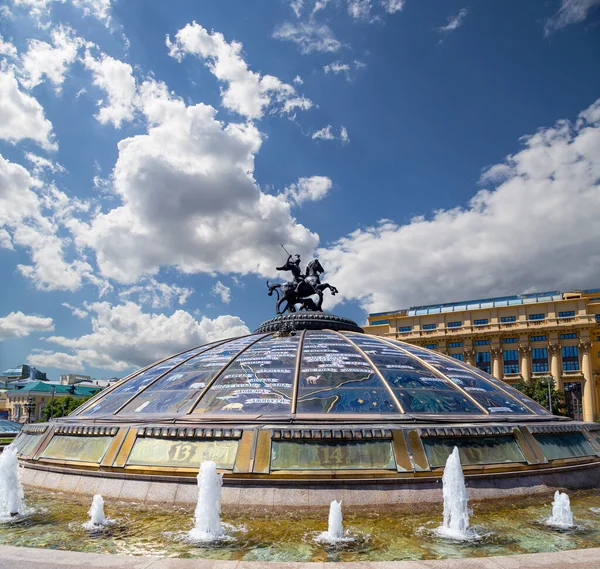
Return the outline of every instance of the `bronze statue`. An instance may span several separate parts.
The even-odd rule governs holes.
[[[313,311],[322,311],[323,291],[330,288],[332,295],[338,294],[338,289],[328,283],[321,283],[320,276],[324,271],[318,259],[314,259],[307,265],[305,274],[302,273],[300,266],[300,255],[291,256],[288,252],[288,258],[285,264],[276,269],[283,271],[290,271],[293,277],[293,281],[281,284],[272,285],[267,282],[269,296],[272,296],[273,292],[277,292],[278,299],[276,305],[277,315],[286,312],[296,312],[296,305],[300,304],[300,310]],[[315,302],[310,296],[317,295],[319,300]],[[285,300],[285,306],[282,311],[282,305]]]

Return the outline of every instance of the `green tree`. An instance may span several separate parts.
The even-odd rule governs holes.
[[[45,421],[49,421],[50,417],[55,418],[68,415],[93,396],[92,395],[82,398],[75,398],[70,395],[63,397],[55,397],[53,401],[49,402],[42,411],[42,415]]]
[[[550,390],[552,405],[552,413],[556,415],[565,415],[565,405],[564,394],[555,389],[555,382],[551,375],[546,377],[534,378],[528,383],[521,377],[518,382],[513,386],[548,410],[548,381],[552,385]]]

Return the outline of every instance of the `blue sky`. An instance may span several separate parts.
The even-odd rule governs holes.
[[[367,313],[420,304],[550,289],[586,288],[599,286],[600,140],[600,0],[438,2],[423,0],[304,0],[171,2],[108,0],[11,0],[0,11],[0,260],[3,276],[0,303],[0,369],[28,362],[56,377],[62,372],[86,372],[97,377],[119,375],[177,350],[254,329],[275,311],[264,282],[286,278],[273,268],[286,260],[280,242],[306,262],[317,255],[340,295],[326,298],[325,308],[364,322]]]

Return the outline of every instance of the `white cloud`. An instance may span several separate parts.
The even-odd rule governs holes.
[[[48,27],[50,24],[49,20],[51,11],[53,4],[58,2],[64,4],[67,0],[13,0],[15,6],[26,10],[31,18],[41,27]],[[83,11],[84,16],[91,16],[98,19],[108,27],[110,23],[110,12],[111,0],[72,0],[72,4]]]
[[[49,337],[47,341],[69,349],[72,354],[60,353],[62,359],[65,355],[76,358],[69,363],[73,368],[76,361],[80,368],[85,365],[116,370],[123,370],[133,366],[142,366],[174,353],[215,340],[249,333],[248,327],[238,317],[226,315],[211,319],[203,316],[199,321],[186,311],[178,310],[170,315],[144,313],[139,305],[132,302],[114,306],[106,302],[89,304],[88,308],[92,314],[92,333],[76,338],[57,336]],[[48,358],[49,352],[41,354],[37,353]],[[30,357],[29,361],[41,361]]]
[[[388,220],[366,229],[359,229],[318,253],[327,274],[328,281],[339,286],[342,299],[358,299],[368,311],[383,311],[411,305],[491,296],[534,289],[540,290],[567,289],[598,281],[600,226],[597,219],[600,208],[600,153],[600,99],[579,116],[575,124],[563,120],[524,139],[524,148],[506,159],[500,184],[495,188],[478,191],[467,207],[436,211],[429,217],[420,216],[404,226]]]
[[[292,201],[298,205],[307,201],[317,201],[322,199],[326,196],[333,185],[331,179],[325,176],[314,176],[301,178],[295,183],[285,189],[284,194],[285,198]]]
[[[306,54],[314,52],[336,52],[342,48],[342,43],[336,39],[330,28],[325,24],[310,21],[296,23],[286,22],[278,26],[273,33],[273,37],[280,40],[291,41],[297,44],[301,53]]]
[[[261,75],[250,70],[241,55],[243,46],[237,41],[227,42],[222,34],[217,32],[209,32],[194,21],[178,31],[173,43],[168,36],[166,41],[171,56],[181,60],[184,55],[191,54],[206,61],[206,65],[215,76],[227,86],[222,91],[222,105],[250,119],[261,118],[265,111],[272,107],[289,113],[296,109],[306,110],[313,105],[309,100],[298,95],[294,87],[271,75]]]
[[[393,14],[397,12],[402,10],[404,5],[405,0],[382,0],[382,4],[386,12]]]
[[[465,19],[468,13],[468,9],[464,8],[459,11],[457,15],[448,18],[448,23],[444,26],[439,27],[438,31],[442,33],[448,33],[454,31],[463,25]]]
[[[60,164],[31,152],[26,152],[25,155],[26,160],[32,164],[34,177],[41,175],[45,172],[48,172],[52,174],[65,172],[65,168]]]
[[[331,125],[327,125],[327,126],[319,130],[314,132],[311,136],[312,139],[329,140],[335,140],[339,139],[343,144],[347,144],[350,140],[346,127],[341,126],[339,138],[334,134]]]
[[[112,175],[114,193],[121,199],[122,205],[95,217],[91,223],[72,223],[78,246],[93,248],[103,276],[133,285],[140,276],[154,274],[163,266],[174,266],[185,273],[206,272],[272,275],[279,243],[284,242],[307,254],[317,245],[318,237],[301,225],[291,216],[289,203],[261,191],[254,179],[254,159],[262,143],[262,136],[253,124],[223,124],[216,119],[216,109],[203,104],[186,106],[182,100],[169,94],[164,84],[146,80],[140,88],[140,108],[149,124],[148,132],[122,140],[118,145],[119,156]]]
[[[88,312],[86,310],[73,306],[68,303],[64,302],[62,305],[70,310],[74,316],[78,317],[76,318],[84,319],[88,316]]]
[[[545,23],[545,34],[548,35],[557,30],[572,24],[579,23],[585,20],[590,12],[595,8],[600,6],[600,0],[562,0],[561,5],[557,13],[548,19]]]
[[[12,312],[6,316],[0,318],[0,341],[10,339],[21,338],[27,336],[33,332],[39,332],[54,331],[54,326],[52,318],[48,318],[31,315],[27,315],[20,311],[16,312]]]
[[[329,0],[316,0],[312,12],[313,15],[319,11],[325,9],[329,3]]]
[[[293,84],[294,83],[298,85],[302,85],[304,82],[302,78],[298,75],[297,74],[293,80]]]
[[[28,40],[28,50],[21,56],[20,69],[21,74],[20,81],[25,88],[30,89],[38,85],[46,78],[54,85],[57,91],[59,91],[69,67],[76,59],[78,51],[84,44],[83,40],[75,35],[71,29],[63,26],[59,27],[51,31],[52,45],[37,39]]]
[[[351,16],[356,19],[361,19],[366,20],[371,17],[371,8],[372,8],[370,0],[348,0],[348,11]]]
[[[84,365],[80,358],[63,352],[53,352],[49,350],[38,349],[34,349],[27,358],[28,364],[40,368],[56,368],[64,371],[77,373],[83,371]]]
[[[301,15],[302,10],[303,6],[303,0],[291,0],[290,5],[291,9],[294,11],[295,15],[299,18]]]
[[[17,50],[15,46],[10,42],[4,40],[0,33],[0,55],[5,55],[10,58],[17,58]]]
[[[332,125],[327,125],[327,126],[317,131],[312,134],[312,139],[332,140],[336,139],[332,131]]]
[[[26,139],[31,139],[47,150],[56,150],[58,145],[53,141],[52,124],[45,116],[43,108],[35,98],[21,91],[13,72],[9,70],[0,71],[0,139],[13,143]]]
[[[227,304],[231,301],[231,289],[220,281],[219,281],[213,286],[212,292],[214,296],[219,296],[222,303]]]
[[[347,82],[352,80],[352,71],[357,71],[366,67],[366,63],[356,60],[355,60],[350,63],[343,63],[340,61],[336,61],[326,65],[323,68],[325,74],[331,73],[336,75],[341,74],[345,74]]]
[[[180,305],[184,305],[189,297],[194,292],[189,288],[183,287],[173,284],[162,283],[153,278],[148,278],[146,282],[126,289],[119,292],[119,298],[124,299],[129,299],[133,296],[137,297],[138,303],[148,304],[154,308],[163,308],[172,306],[175,301]]]
[[[100,100],[98,104],[100,108],[96,117],[99,122],[103,124],[111,123],[115,128],[120,128],[123,122],[133,120],[136,107],[136,82],[131,65],[102,53],[97,58],[93,57],[90,50],[88,50],[83,61],[86,68],[92,71],[93,84],[106,92],[107,100]]]

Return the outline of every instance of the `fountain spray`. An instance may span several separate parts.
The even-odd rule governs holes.
[[[8,445],[0,456],[0,517],[4,517],[15,516],[23,513],[24,505],[23,506],[24,494],[23,489],[18,470],[17,448],[12,445]]]
[[[188,535],[192,540],[203,541],[213,541],[223,537],[225,533],[223,527],[220,516],[221,508],[222,475],[218,474],[215,462],[210,461],[206,461],[201,464],[197,478],[198,486],[198,500],[195,512],[195,525]]]

